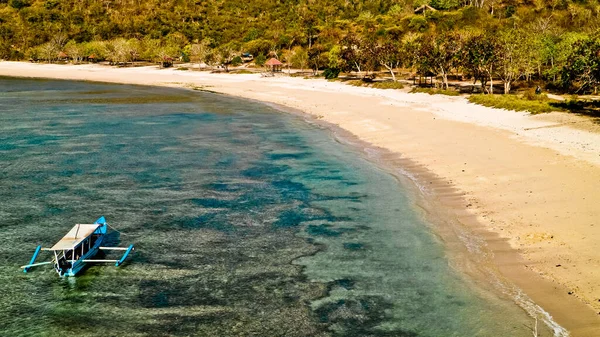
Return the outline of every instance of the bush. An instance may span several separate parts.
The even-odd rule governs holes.
[[[505,17],[508,18],[512,17],[516,12],[516,7],[512,5],[510,5],[506,7],[505,12]]]
[[[60,4],[58,0],[47,0],[44,4],[44,8],[48,10],[51,10],[55,8]],[[2,2],[1,0],[0,2]]]
[[[408,27],[413,31],[425,32],[428,28],[428,23],[426,19],[422,16],[418,15],[416,15],[411,18]]]
[[[18,10],[22,9],[22,8],[31,6],[31,4],[29,1],[21,0],[11,0],[10,2],[10,6]]]
[[[528,90],[523,94],[523,98],[527,100],[534,101],[544,101],[548,100],[548,96],[545,94],[536,94],[535,89],[531,88],[533,89]]]
[[[232,59],[231,64],[233,66],[238,66],[242,64],[243,62],[242,58],[240,56],[236,56]]]
[[[470,24],[474,23],[478,21],[482,15],[482,10],[481,10],[474,6],[466,6],[462,11],[462,21],[463,21]]]
[[[434,8],[440,10],[447,10],[457,8],[459,5],[459,1],[455,0],[431,0],[430,5]]]
[[[181,57],[182,61],[187,63],[190,62],[190,58],[188,54],[186,53],[181,53]]]
[[[263,54],[258,54],[254,60],[254,63],[258,66],[264,66],[264,65],[267,60],[265,55]]]
[[[341,70],[338,68],[326,68],[323,72],[323,76],[327,79],[333,79],[338,77]]]

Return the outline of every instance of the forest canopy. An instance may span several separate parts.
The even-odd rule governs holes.
[[[596,0],[287,0],[276,1],[256,0],[249,1],[229,0],[194,1],[190,0],[0,0],[0,58],[18,60],[26,59],[52,61],[67,57],[73,61],[98,60],[121,62],[144,60],[155,62],[166,59],[182,59],[210,64],[228,64],[246,54],[253,54],[259,63],[273,56],[295,67],[302,68],[359,71],[388,70],[395,80],[394,70],[401,67],[410,68],[420,73],[441,76],[446,87],[448,74],[459,71],[480,80],[483,86],[494,80],[501,80],[507,93],[516,80],[534,78],[555,86],[579,92],[595,90],[600,81],[600,3]]]

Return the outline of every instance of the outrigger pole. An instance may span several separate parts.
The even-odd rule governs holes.
[[[125,260],[126,259],[130,252],[134,250],[134,245],[132,244],[130,244],[125,253],[120,260],[115,263],[116,268],[117,267],[121,265]]]
[[[29,264],[26,265],[21,267],[23,269],[24,273],[27,273],[31,267],[37,266],[39,265],[52,263],[51,261],[49,262],[35,263],[35,261],[40,252],[42,248],[42,246],[40,245],[38,245],[31,259]]]
[[[123,263],[127,257],[130,253],[130,252],[134,250],[134,246],[135,245],[131,244],[127,248],[123,247],[99,247],[100,250],[120,250],[125,251],[125,252],[121,258],[117,260],[83,260],[83,262],[90,263],[112,263],[114,262],[116,267],[118,267],[123,264]]]
[[[42,265],[50,264],[54,262],[52,261],[48,261],[46,262],[42,262],[31,264],[25,265],[20,267],[20,268],[25,270],[24,271],[26,274],[27,272],[30,268]]]
[[[130,253],[130,252],[134,250],[134,246],[132,243],[128,248],[122,247],[99,247],[99,249],[104,250],[124,250],[125,252],[123,256],[119,260],[114,259],[110,260],[108,259],[102,260],[92,259],[88,259],[82,260],[82,262],[89,263],[115,263],[115,266],[118,267],[123,264],[125,260]],[[41,246],[38,246],[38,248],[34,254],[29,264],[19,267],[24,270],[24,274],[28,272],[30,268],[49,264],[54,263],[54,260],[50,261],[34,263],[36,258],[39,253]]]
[[[134,249],[134,245],[132,244],[127,247],[99,247],[100,250],[120,250],[125,252],[121,258],[117,260],[115,259],[110,260],[108,259],[105,260],[89,259],[82,260],[82,262],[91,263],[115,263],[115,266],[118,267],[123,264],[123,263],[128,256]],[[41,250],[48,250],[48,248],[43,248],[38,245],[31,259],[29,264],[20,267],[26,274],[31,268],[35,267],[54,263],[54,259],[50,261],[34,263],[39,254]]]

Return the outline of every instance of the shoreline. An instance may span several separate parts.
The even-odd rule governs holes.
[[[591,336],[600,329],[600,317],[596,313],[600,307],[598,282],[600,258],[593,240],[600,237],[600,224],[591,227],[589,222],[599,218],[600,212],[595,205],[599,201],[600,163],[598,133],[581,138],[585,131],[562,127],[525,114],[481,107],[465,103],[463,98],[432,97],[425,94],[407,94],[368,88],[357,88],[325,81],[284,78],[262,78],[252,75],[213,74],[144,68],[120,69],[98,66],[45,65],[0,61],[0,75],[16,77],[34,77],[176,87],[200,86],[211,91],[273,104],[305,113],[319,123],[324,122],[348,133],[371,148],[384,149],[381,165],[413,181],[426,199],[431,199],[437,210],[438,203],[449,218],[455,218],[460,225],[440,226],[452,231],[464,229],[484,239],[484,249],[492,253],[493,264],[485,267],[495,269],[522,290],[575,336]],[[552,221],[554,217],[568,211],[577,212],[583,216],[571,215]],[[532,135],[519,134],[528,129],[537,131]],[[450,245],[468,245],[463,242],[445,242]],[[460,109],[469,110],[463,114],[453,113]],[[557,137],[554,145],[548,137]],[[578,226],[568,226],[566,222],[574,222]],[[544,210],[548,216],[538,217]]]
[[[328,129],[333,139],[356,149],[364,159],[373,163],[386,173],[392,175],[411,197],[417,210],[431,227],[430,229],[444,244],[450,266],[464,276],[466,281],[474,284],[479,294],[489,293],[515,304],[532,318],[531,328],[540,321],[556,336],[590,336],[590,332],[596,332],[596,325],[573,334],[558,323],[568,322],[574,326],[590,324],[580,320],[573,322],[571,314],[583,311],[580,301],[574,301],[572,297],[565,296],[566,290],[559,287],[529,271],[515,270],[515,266],[520,268],[523,262],[517,251],[511,248],[508,241],[482,228],[477,219],[459,219],[455,211],[448,205],[463,197],[454,187],[449,187],[454,191],[448,192],[448,182],[436,176],[426,168],[412,161],[386,149],[376,147],[335,124],[320,120],[311,115],[299,111],[307,121]],[[563,311],[555,315],[560,318],[560,322],[535,301],[522,291],[522,287],[539,289],[535,296],[551,296],[553,300],[544,302],[555,310],[555,301],[561,303]],[[515,278],[522,281],[518,287]],[[443,193],[435,192],[440,189],[447,191]],[[284,107],[282,112],[290,112]]]

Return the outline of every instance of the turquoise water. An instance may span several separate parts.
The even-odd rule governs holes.
[[[385,336],[529,336],[533,320],[510,301],[483,290],[451,268],[443,246],[397,179],[365,159],[359,151],[336,141],[328,130],[261,104],[213,94],[170,89],[60,81],[0,79],[0,294],[0,336]],[[76,223],[90,223],[103,214],[120,233],[110,235],[111,244],[136,244],[137,251],[123,267],[92,266],[76,278],[60,279],[51,268],[41,267],[25,275],[17,267],[27,263],[36,245],[50,246]]]

